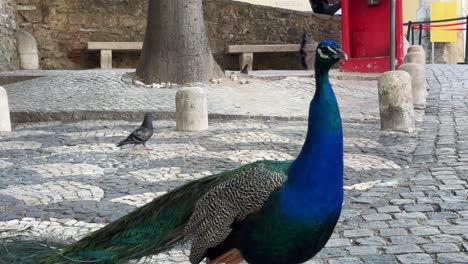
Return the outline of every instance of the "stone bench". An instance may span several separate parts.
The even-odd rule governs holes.
[[[87,50],[100,50],[100,59],[101,69],[112,69],[112,51],[141,51],[143,44],[143,42],[88,42]]]
[[[240,69],[243,69],[245,65],[248,65],[248,70],[251,71],[253,63],[253,53],[285,53],[294,52],[298,53],[300,49],[300,44],[276,44],[274,45],[228,45],[226,51],[227,54],[239,54],[239,63]],[[315,52],[317,44],[313,43],[314,44],[306,44],[306,51],[311,52],[309,51]]]

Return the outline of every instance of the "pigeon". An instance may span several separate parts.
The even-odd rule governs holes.
[[[145,150],[152,150],[145,145],[148,140],[152,137],[153,133],[153,123],[152,125],[153,120],[152,113],[146,113],[145,115],[144,120],[141,126],[135,130],[124,140],[117,144],[118,148],[119,147],[129,144],[134,144],[134,148],[137,145],[143,145]]]

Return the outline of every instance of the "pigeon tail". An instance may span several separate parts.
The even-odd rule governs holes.
[[[120,147],[121,147],[128,144],[131,144],[134,143],[126,139],[120,142],[115,146]]]

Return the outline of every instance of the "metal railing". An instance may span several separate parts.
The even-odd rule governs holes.
[[[410,21],[402,25],[408,26],[407,31],[407,35],[406,37],[409,43],[411,38],[411,44],[413,45],[415,44],[414,35],[414,30],[417,29],[419,30],[418,43],[420,46],[422,43],[422,30],[429,30],[432,28],[440,28],[458,26],[465,25],[465,28],[447,28],[442,30],[451,31],[466,31],[465,46],[465,52],[464,63],[468,65],[468,16],[464,17],[460,17],[456,18],[439,20],[425,21]],[[442,24],[432,25],[434,23],[440,23],[458,21],[462,21],[460,20],[464,20],[464,22],[446,24]]]

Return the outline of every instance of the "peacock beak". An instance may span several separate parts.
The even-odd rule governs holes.
[[[337,54],[333,56],[336,58],[337,59],[343,59],[348,60],[348,56],[347,55],[342,49],[338,48],[337,50],[336,48]]]

